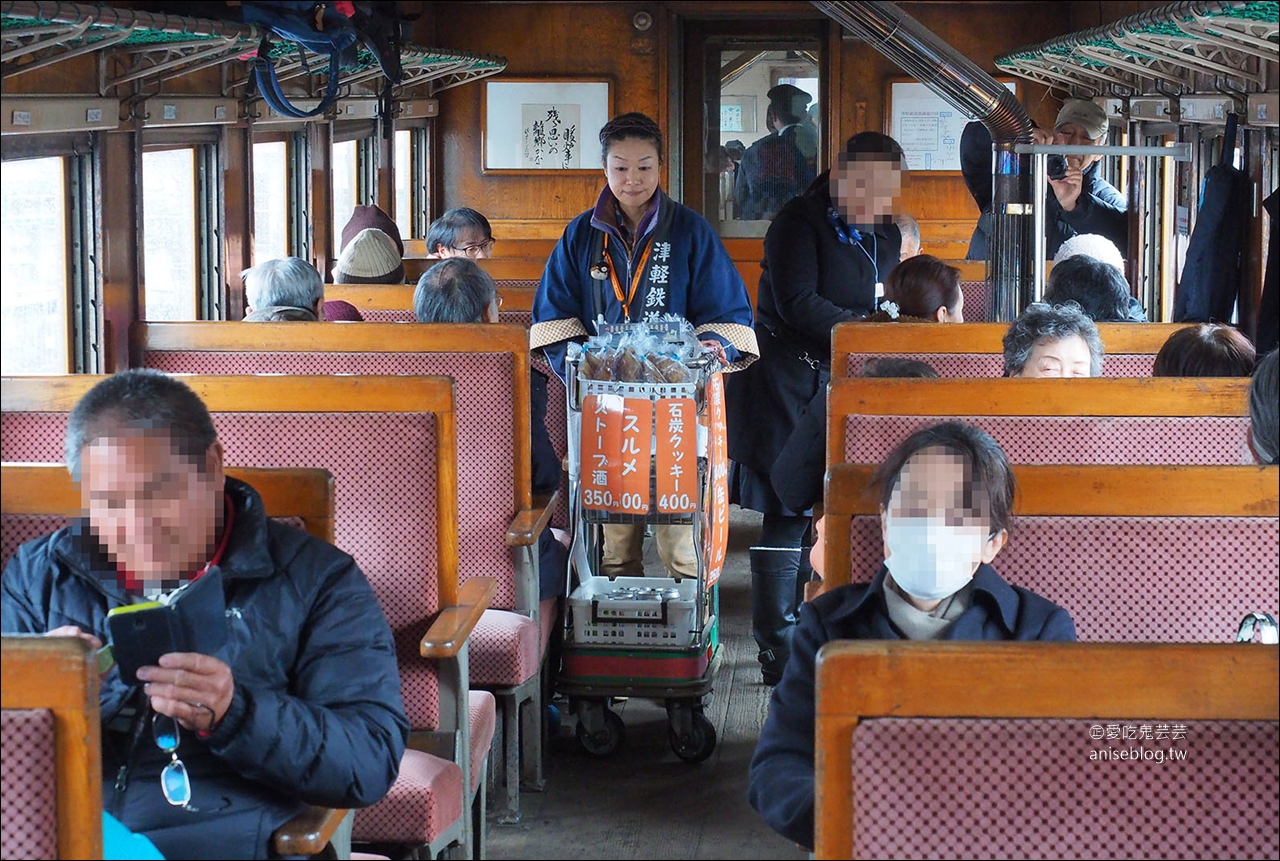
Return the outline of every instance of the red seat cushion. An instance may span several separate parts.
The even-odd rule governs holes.
[[[521,684],[536,674],[540,665],[539,636],[538,627],[530,617],[510,611],[490,609],[484,612],[469,641],[469,668],[471,684],[475,686],[509,687]]]
[[[1280,725],[1250,721],[873,719],[860,722],[853,736],[854,858],[1275,858],[1280,852],[1280,792]],[[1105,759],[1118,753],[1143,759]],[[1132,738],[1145,728],[1152,738]],[[1111,725],[1121,737],[1109,738]]]
[[[356,811],[352,837],[356,841],[418,844],[431,843],[462,817],[464,809],[462,771],[457,764],[420,751],[410,749],[405,751],[397,778],[386,797],[376,804]]]
[[[0,715],[0,733],[3,755],[0,759],[0,856],[6,859],[37,859],[57,857],[57,832],[54,716],[51,711],[43,709],[26,710],[6,709]]]
[[[483,763],[492,743],[496,728],[496,702],[494,696],[486,691],[469,691],[470,742],[470,761],[472,785],[470,790],[475,791],[484,775]]]

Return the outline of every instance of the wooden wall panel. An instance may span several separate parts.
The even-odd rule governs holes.
[[[809,3],[741,3],[681,2],[641,6],[627,3],[483,3],[433,3],[433,17],[418,21],[418,39],[454,48],[505,55],[510,63],[503,77],[605,75],[614,79],[614,111],[642,110],[665,123],[666,45],[674,42],[668,11],[692,19],[751,15],[753,11],[777,15],[794,6],[796,15],[812,15]],[[441,110],[437,131],[442,165],[440,207],[471,206],[485,213],[505,238],[556,238],[567,221],[593,203],[603,180],[590,177],[485,176],[481,168],[481,81],[440,93]],[[1050,5],[1029,2],[987,3],[905,3],[904,9],[990,73],[996,72],[992,59],[1000,53],[1069,32],[1074,18],[1098,17],[1098,4],[1081,2]],[[830,63],[842,100],[832,107],[839,140],[864,129],[883,129],[885,79],[904,73],[865,43],[844,39],[839,56]],[[914,176],[906,190],[905,208],[921,219],[976,219],[977,211],[959,176]],[[1057,104],[1041,85],[1021,83],[1023,101],[1039,124],[1051,125]],[[649,54],[634,52],[631,16],[642,7],[655,14]],[[1142,3],[1103,3],[1117,8],[1118,18]],[[684,92],[686,101],[699,94]]]
[[[513,4],[449,2],[434,4],[436,42],[455,49],[503,55],[509,62],[503,77],[541,76],[564,77],[587,76],[612,78],[613,112],[643,111],[665,125],[665,75],[658,32],[665,17],[656,13],[654,26],[645,34],[636,33],[630,21],[641,6],[627,3]],[[443,207],[470,206],[483,212],[494,224],[495,233],[508,238],[557,238],[567,222],[593,204],[604,182],[604,176],[485,176],[482,171],[481,107],[483,82],[462,85],[440,94],[440,119],[436,121],[442,162],[448,168],[441,177]],[[584,140],[584,155],[593,152],[596,142]],[[633,36],[648,36],[633,44]]]

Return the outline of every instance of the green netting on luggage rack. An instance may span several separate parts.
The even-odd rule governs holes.
[[[1194,39],[1195,35],[1185,33],[1172,21],[1145,21],[1161,10],[1151,10],[1091,31],[1064,36],[1049,42],[1017,49],[999,56],[995,60],[996,66],[1007,67],[1019,60],[1033,59],[1045,56],[1070,57],[1073,64],[1087,67],[1106,68],[1107,63],[1072,55],[1077,46],[1104,48],[1129,56],[1146,57],[1114,42],[1117,29],[1126,34],[1141,35],[1158,35]],[[1268,22],[1276,22],[1280,17],[1280,3],[1273,0],[1258,0],[1224,8],[1207,9],[1201,17],[1211,26],[1213,19],[1229,19]],[[1197,19],[1188,11],[1178,17],[1187,24]]]
[[[128,45],[157,44],[192,41],[209,41],[225,39],[225,36],[204,33],[182,32],[173,32],[135,27],[129,36],[117,44]],[[0,17],[0,31],[5,30],[33,27],[50,26],[72,27],[77,25],[70,23],[6,15]],[[84,32],[66,41],[73,42],[84,42],[90,44],[126,29],[125,27],[94,23]],[[247,36],[240,39],[247,45],[252,44],[252,40]]]

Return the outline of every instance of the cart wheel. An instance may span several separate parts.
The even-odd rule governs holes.
[[[691,732],[686,736],[679,734],[674,727],[669,727],[669,741],[672,749],[679,758],[690,763],[699,763],[709,758],[714,751],[717,741],[714,725],[701,711],[694,711],[691,715]]]
[[[611,756],[621,749],[625,739],[625,724],[619,715],[606,709],[603,714],[604,724],[604,732],[594,736],[587,732],[582,723],[578,724],[576,733],[579,743],[590,753],[598,757],[606,757]]]

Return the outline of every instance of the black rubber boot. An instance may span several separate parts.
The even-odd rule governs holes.
[[[762,666],[762,677],[765,685],[776,685],[780,679],[790,652],[790,634],[796,620],[797,569],[800,561],[800,548],[750,548],[750,559],[752,579],[752,633],[759,649],[758,659]]]

